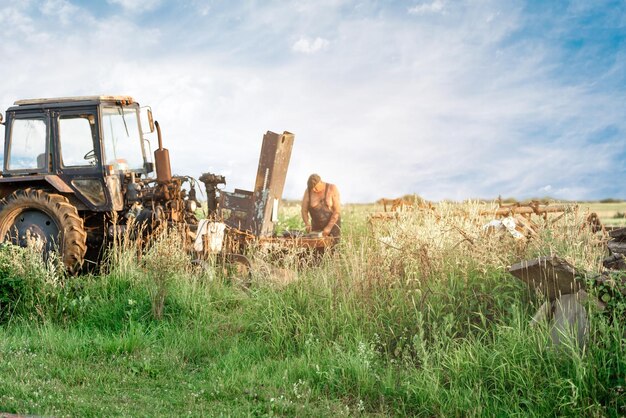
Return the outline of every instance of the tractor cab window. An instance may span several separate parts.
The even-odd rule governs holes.
[[[12,121],[9,151],[7,168],[10,170],[42,170],[46,168],[47,160],[46,151],[47,125],[44,119],[38,118],[24,118],[22,119],[15,119]]]
[[[81,166],[93,166],[97,165],[97,158],[94,149],[94,143],[93,138],[95,127],[95,119],[94,115],[89,114],[83,115],[61,116],[58,123],[59,128],[59,138],[61,149],[62,163],[64,167]]]
[[[144,158],[142,144],[142,138],[140,133],[138,111],[136,107],[117,106],[115,107],[104,107],[102,111],[102,128],[104,136],[104,164],[113,166],[113,170],[139,170],[144,168]]]

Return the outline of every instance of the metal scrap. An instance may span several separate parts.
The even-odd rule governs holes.
[[[220,193],[219,212],[218,216],[230,227],[245,231],[257,236],[272,236],[274,224],[277,220],[278,210],[278,204],[281,199],[294,140],[294,135],[288,132],[279,134],[269,131],[264,135],[257,173],[254,191],[249,191],[237,189],[233,192],[224,192]]]
[[[619,254],[626,255],[626,228],[620,228],[613,230],[608,233],[610,239],[607,243],[608,248],[611,254]]]
[[[548,300],[553,301],[562,295],[576,293],[584,287],[584,283],[579,277],[579,275],[575,268],[566,261],[556,256],[542,257],[535,259],[522,261],[513,265],[509,268],[509,272],[516,277],[527,284],[531,288],[536,289],[546,296]]]
[[[585,283],[580,278],[575,268],[566,261],[555,256],[522,261],[510,267],[509,272],[527,284],[530,288],[535,290],[546,297],[545,301],[530,320],[531,325],[537,325],[541,323],[549,324],[551,342],[556,346],[570,346],[569,342],[574,342],[576,347],[581,348],[586,344],[589,328],[588,316],[584,306],[589,298],[588,294],[583,290]]]
[[[546,301],[537,311],[531,321],[532,325],[544,322],[550,323],[550,336],[553,343],[557,346],[572,341],[572,336],[578,347],[583,347],[587,339],[589,327],[588,315],[585,306],[595,306],[600,312],[610,306],[609,302],[615,298],[622,300],[626,295],[626,275],[614,272],[604,272],[595,275],[577,270],[566,261],[555,256],[522,261],[510,267],[509,272],[527,284],[530,288],[535,290],[546,297]],[[590,288],[594,289],[593,296],[587,292]]]
[[[538,201],[532,201],[526,204],[518,203],[507,205],[502,205],[501,202],[496,210],[484,210],[480,211],[480,215],[489,215],[498,218],[508,217],[516,215],[521,215],[527,218],[534,214],[544,217],[546,220],[549,213],[564,213],[568,208],[563,205],[550,205],[542,204]]]

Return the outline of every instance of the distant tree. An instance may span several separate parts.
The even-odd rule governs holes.
[[[513,204],[518,203],[518,200],[516,198],[512,197],[506,197],[508,198],[503,198],[499,200],[504,204]]]
[[[422,197],[417,194],[407,194],[403,196],[400,198],[407,203],[416,204],[423,203],[426,201]]]

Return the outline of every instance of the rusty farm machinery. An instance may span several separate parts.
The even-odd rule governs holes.
[[[153,120],[151,108],[141,108],[133,98],[126,96],[90,96],[19,100],[6,111],[6,121],[0,116],[0,121],[5,127],[4,165],[0,182],[0,238],[18,246],[37,245],[43,252],[58,251],[67,269],[72,272],[78,272],[86,260],[97,263],[103,250],[114,236],[136,229],[144,231],[135,235],[142,238],[159,228],[182,225],[191,251],[202,257],[218,253],[238,261],[245,260],[245,251],[251,241],[276,245],[322,248],[330,244],[327,239],[300,237],[273,237],[273,230],[277,217],[295,135],[288,132],[278,134],[268,131],[264,136],[254,190],[220,191],[226,180],[221,174],[205,173],[198,179],[204,184],[207,201],[207,219],[199,220],[195,214],[200,205],[196,188],[198,182],[190,177],[172,175],[168,150],[164,147],[159,123]],[[151,159],[150,144],[144,134],[157,131],[158,146]]]

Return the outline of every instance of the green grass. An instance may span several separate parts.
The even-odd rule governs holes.
[[[540,300],[506,272],[506,264],[517,257],[548,252],[567,244],[566,238],[553,235],[523,247],[505,237],[477,237],[481,224],[468,220],[455,222],[442,211],[440,217],[415,216],[405,222],[387,225],[394,249],[380,244],[380,231],[369,229],[359,208],[345,211],[343,243],[335,255],[324,258],[319,266],[298,269],[296,281],[278,285],[271,271],[255,272],[251,288],[243,288],[222,274],[221,269],[199,271],[184,263],[184,254],[166,237],[141,262],[122,246],[112,259],[116,262],[100,275],[67,279],[52,265],[44,265],[26,250],[0,249],[0,295],[9,295],[0,304],[0,412],[54,416],[534,416],[618,416],[626,414],[626,343],[623,318],[594,313],[590,342],[585,351],[552,348],[546,329],[529,327],[528,322]],[[576,236],[570,255],[577,264],[594,264],[596,247],[584,247],[585,237]],[[154,309],[160,289],[165,295],[162,318],[158,319]],[[458,229],[473,238],[473,244],[463,241]]]

